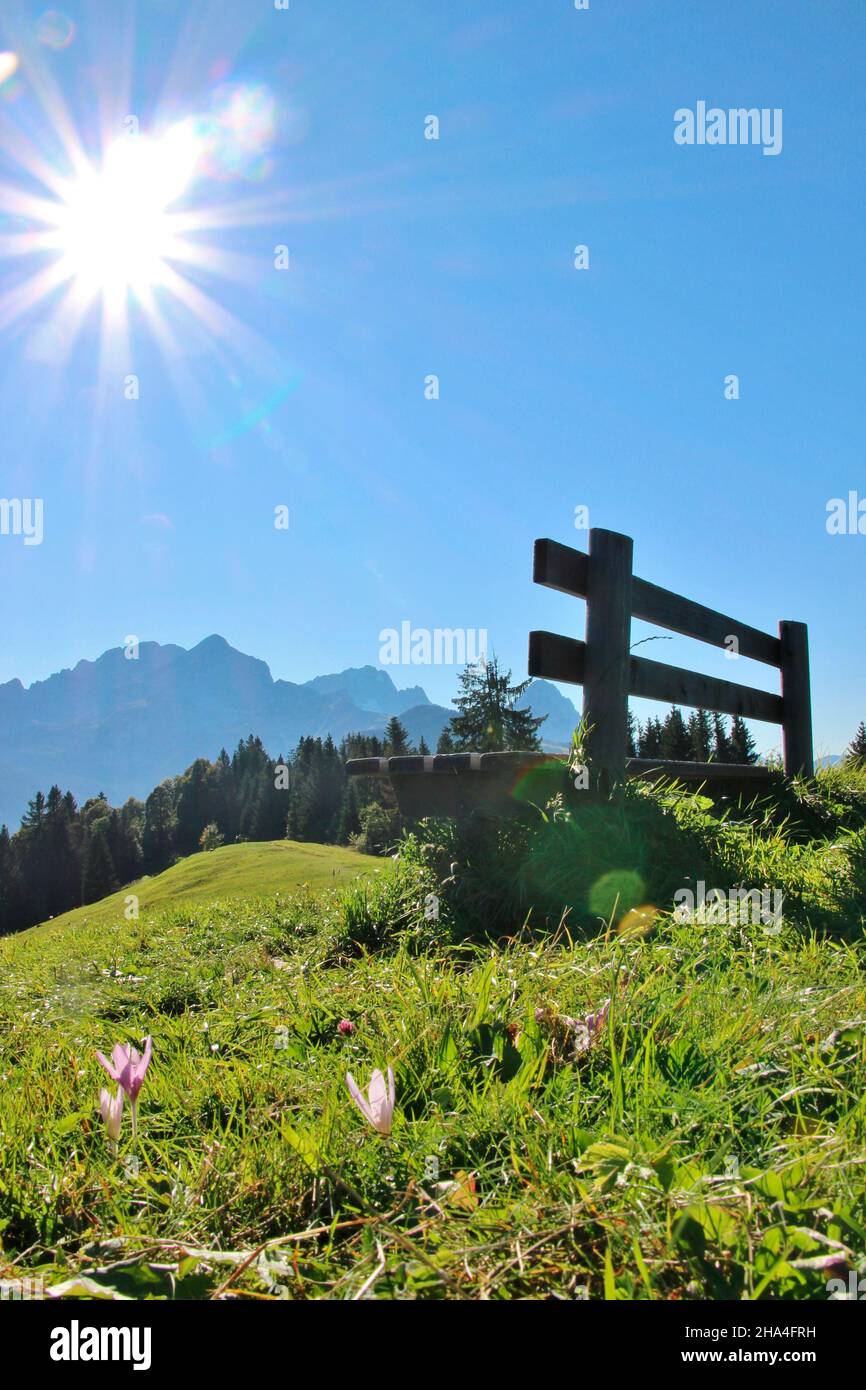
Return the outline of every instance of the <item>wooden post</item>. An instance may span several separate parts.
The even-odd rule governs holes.
[[[632,538],[607,530],[594,528],[589,530],[589,542],[583,716],[587,724],[592,726],[588,739],[588,750],[593,767],[600,775],[604,785],[624,776],[626,767],[632,594],[632,565],[633,543]]]
[[[783,744],[785,773],[789,776],[800,774],[811,777],[814,771],[808,643],[808,632],[806,623],[791,621],[779,621],[779,637],[781,648],[781,690],[783,705]]]

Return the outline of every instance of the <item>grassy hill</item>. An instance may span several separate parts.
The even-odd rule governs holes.
[[[107,926],[123,920],[128,894],[138,896],[140,910],[213,900],[242,899],[291,891],[305,884],[315,889],[349,881],[360,874],[382,867],[382,860],[340,847],[282,840],[231,845],[189,856],[157,876],[146,877],[93,904],[72,910],[32,929],[34,933],[62,932],[68,927]]]
[[[835,775],[792,790],[746,816],[697,798],[637,789],[615,803],[461,833],[446,823],[405,844],[400,858],[344,885],[212,899],[216,878],[190,880],[206,896],[154,906],[136,922],[65,919],[0,942],[0,1279],[42,1278],[48,1286],[111,1297],[293,1299],[827,1299],[830,1280],[862,1269],[866,1242],[866,949],[866,778]],[[783,883],[786,904],[779,922],[682,920],[672,908],[670,887],[700,876],[710,885]],[[94,1055],[120,1041],[138,1047],[150,1034],[154,1057],[140,1096],[137,1140],[127,1112],[116,1152],[98,1115],[97,1096],[106,1079]],[[396,1103],[391,1136],[375,1133],[348,1096],[346,1071],[365,1087],[374,1067],[395,1069]],[[288,876],[316,846],[243,846]],[[235,890],[265,883],[231,848],[205,857],[205,874],[236,864]],[[540,877],[568,908],[563,920],[540,914]],[[610,897],[611,880],[639,892],[641,905],[624,913]]]

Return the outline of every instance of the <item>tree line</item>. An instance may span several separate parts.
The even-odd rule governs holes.
[[[711,715],[704,709],[693,710],[687,720],[678,707],[672,706],[665,719],[650,718],[642,725],[629,714],[628,752],[630,756],[704,762],[711,761],[722,763],[749,764],[757,761],[755,742],[744,720],[734,715],[729,728],[724,717],[716,713]]]
[[[242,740],[230,758],[224,749],[215,761],[198,758],[182,774],[159,783],[143,802],[133,797],[115,809],[102,793],[79,806],[71,792],[52,786],[47,794],[36,792],[15,834],[0,826],[0,934],[20,930],[78,906],[92,903],[145,875],[158,874],[182,857],[228,843],[282,839],[351,845],[369,853],[385,853],[399,832],[397,807],[387,779],[346,777],[348,759],[430,753],[423,736],[415,747],[398,717],[390,718],[383,737],[354,733],[337,744],[329,737],[302,737],[290,759],[271,759],[258,736]],[[436,752],[538,749],[543,718],[515,706],[530,682],[511,685],[511,671],[503,672],[494,659],[462,672],[454,716],[439,738]],[[674,706],[664,720],[650,718],[642,725],[629,716],[629,751],[633,756],[744,763],[756,761],[754,741],[742,719],[726,720],[698,709],[687,718]],[[862,723],[845,757],[866,761],[866,726]]]
[[[397,819],[390,788],[376,779],[347,779],[344,766],[348,758],[387,755],[393,750],[385,739],[352,735],[336,745],[331,738],[302,738],[290,761],[270,758],[260,739],[252,735],[239,743],[231,758],[224,749],[216,760],[197,759],[183,774],[158,784],[144,801],[130,797],[120,808],[111,806],[103,793],[79,805],[72,793],[53,785],[46,796],[41,790],[32,798],[16,834],[0,826],[0,934],[19,930],[78,906],[92,903],[143,876],[160,873],[181,857],[226,843],[287,838],[347,844],[357,840],[362,848],[385,848],[380,842]],[[381,816],[372,818],[368,846],[364,835],[366,808],[376,805]]]

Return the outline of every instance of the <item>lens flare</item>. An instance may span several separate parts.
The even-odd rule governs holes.
[[[37,40],[43,45],[56,51],[62,50],[71,44],[75,35],[75,25],[72,19],[61,11],[54,9],[50,9],[42,14],[37,22],[36,29]]]
[[[271,166],[266,152],[273,139],[275,126],[275,103],[273,95],[264,84],[229,83],[221,86],[214,91],[211,112],[197,119],[197,133],[204,146],[203,164],[208,176],[220,180],[239,178],[256,181],[266,176]]]
[[[13,77],[19,66],[19,61],[18,57],[15,53],[8,51],[2,51],[0,54],[0,88]]]

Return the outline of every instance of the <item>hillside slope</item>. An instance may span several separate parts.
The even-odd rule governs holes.
[[[342,847],[282,840],[231,845],[189,856],[159,875],[146,877],[97,902],[70,911],[32,929],[27,935],[62,934],[69,928],[122,923],[129,895],[137,895],[139,911],[217,900],[235,900],[290,892],[304,885],[317,889],[348,882],[362,873],[383,868],[383,861]]]

